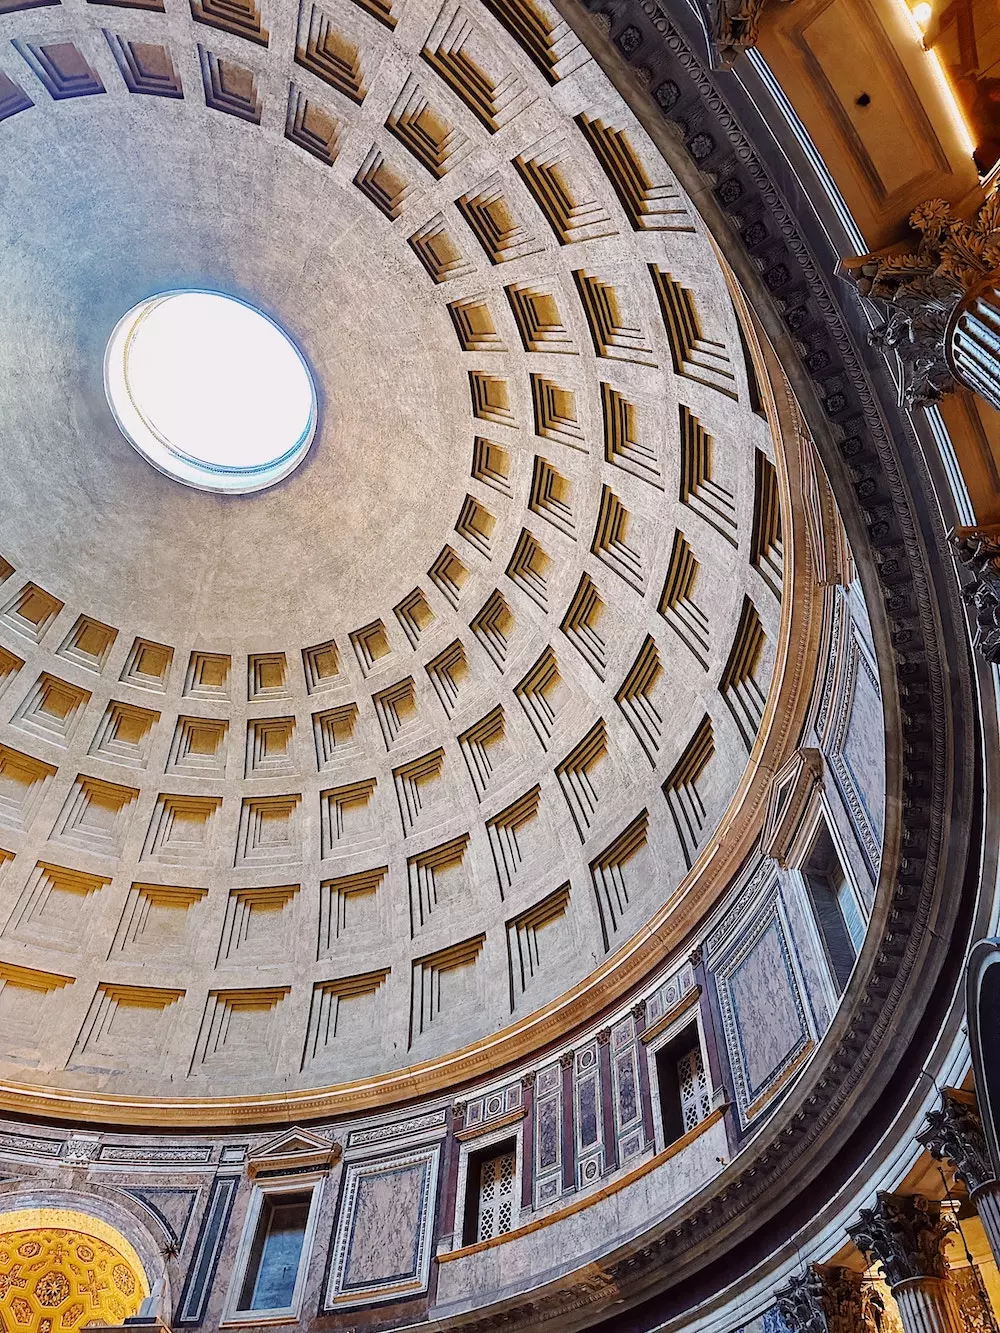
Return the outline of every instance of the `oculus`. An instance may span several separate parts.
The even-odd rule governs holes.
[[[134,448],[158,470],[189,486],[213,492],[247,494],[272,486],[295,469],[307,453],[317,428],[317,395],[307,362],[288,335],[263,313],[239,299],[218,292],[186,290],[157,294],[136,305],[118,322],[107,345],[104,367],[105,391],[117,423]]]

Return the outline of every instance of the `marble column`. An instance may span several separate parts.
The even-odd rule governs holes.
[[[956,1176],[967,1188],[970,1199],[979,1216],[995,1261],[1000,1265],[1000,1182],[996,1178],[973,1094],[947,1088],[942,1094],[940,1109],[929,1112],[917,1140],[937,1160],[947,1160],[953,1164]]]
[[[948,330],[946,349],[950,369],[958,382],[980,395],[996,410],[1000,410],[1000,294],[997,275],[993,274],[981,285],[966,295],[953,316]]]
[[[785,1286],[775,1292],[776,1303],[783,1320],[792,1333],[869,1333],[864,1318],[861,1274],[839,1266],[811,1264]]]
[[[859,1221],[847,1230],[855,1244],[872,1262],[879,1261],[898,1307],[904,1333],[964,1333],[964,1326],[948,1277],[948,1266],[942,1245],[953,1224],[942,1215],[940,1202],[916,1196],[904,1196],[880,1193],[875,1208],[859,1210]]]
[[[904,249],[874,253],[842,261],[839,269],[882,314],[882,320],[869,334],[870,343],[896,355],[902,373],[901,404],[911,408],[934,403],[959,386],[969,388],[1000,410],[1000,301],[997,288],[1000,253],[995,233],[996,196],[992,194],[971,217],[958,217],[943,199],[926,200],[910,214],[909,225],[914,231]]]

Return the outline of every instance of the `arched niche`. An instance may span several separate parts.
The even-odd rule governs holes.
[[[136,1249],[116,1228],[96,1217],[71,1209],[29,1206],[0,1213],[0,1314],[7,1327],[31,1326],[40,1330],[60,1329],[62,1333],[72,1333],[96,1323],[120,1324],[137,1313],[150,1292],[150,1283]]]

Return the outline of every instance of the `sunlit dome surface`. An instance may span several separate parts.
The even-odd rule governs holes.
[[[218,292],[180,291],[154,296],[134,307],[119,321],[108,343],[105,362],[105,382],[108,399],[120,427],[137,450],[156,468],[188,485],[219,492],[246,493],[263,489],[284,478],[301,462],[314,436],[316,421],[316,394],[307,365],[290,338],[272,321],[248,304]]]

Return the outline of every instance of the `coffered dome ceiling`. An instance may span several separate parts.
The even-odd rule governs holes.
[[[754,772],[744,773],[761,718],[771,727],[791,623],[780,615],[782,456],[755,395],[727,279],[692,203],[581,43],[542,0],[527,28],[496,3],[267,0],[263,11],[237,4],[10,5],[0,9],[0,149],[3,153],[0,420],[3,439],[0,750],[1,1051],[8,1080],[98,1092],[194,1098],[372,1080],[520,1026],[593,973],[625,993],[617,968],[628,940],[677,946],[692,922],[682,903],[726,838],[711,833],[746,806]],[[269,313],[299,342],[319,385],[321,420],[309,457],[287,481],[255,496],[221,497],[188,489],[154,471],[121,436],[104,399],[104,345],[121,315],[154,292],[189,286],[230,292]]]

